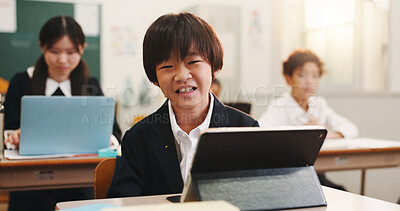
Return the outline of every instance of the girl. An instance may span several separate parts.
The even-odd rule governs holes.
[[[72,17],[58,16],[47,21],[41,29],[39,36],[39,45],[43,54],[39,58],[36,62],[34,67],[29,68],[25,71],[17,74],[11,79],[5,102],[5,128],[7,136],[5,139],[5,144],[19,147],[21,97],[25,95],[44,95],[48,96],[57,95],[71,96],[90,95],[104,95],[97,80],[94,78],[89,77],[89,70],[87,64],[81,59],[86,46],[85,37],[79,24]],[[43,190],[39,191],[22,191],[10,193],[9,210],[53,210],[57,202],[65,200],[84,199],[93,198],[93,188],[75,188],[73,189]],[[113,139],[114,141],[120,138],[121,132],[116,122],[114,122]]]

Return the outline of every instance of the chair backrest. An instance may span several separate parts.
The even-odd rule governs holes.
[[[9,86],[9,82],[3,78],[1,76],[0,79],[0,94],[6,94]]]
[[[109,158],[100,162],[95,169],[94,176],[94,193],[95,199],[104,199],[106,196],[108,190],[111,183],[115,168],[116,158]]]

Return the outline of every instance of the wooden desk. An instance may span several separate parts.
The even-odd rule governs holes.
[[[87,187],[93,186],[94,174],[94,170],[98,163],[104,159],[96,156],[80,156],[78,157],[66,158],[27,160],[6,160],[0,161],[0,191],[31,190],[64,188]]]
[[[360,192],[363,196],[365,189],[365,170],[372,168],[376,168],[395,167],[400,166],[400,142],[396,142],[384,140],[359,138],[360,139],[338,140],[336,145],[335,140],[327,140],[327,143],[332,145],[325,147],[324,145],[314,165],[317,172],[321,172],[343,170],[355,170],[360,169],[362,173],[361,178],[361,188]]]
[[[400,205],[395,204],[376,199],[371,198],[355,194],[334,189],[322,186],[328,205],[327,207],[316,207],[310,208],[296,209],[296,211],[361,211],[375,211],[379,210],[392,211],[400,211]],[[109,204],[113,205],[122,206],[130,206],[137,205],[150,204],[171,203],[165,198],[172,195],[154,195],[156,196],[137,197],[117,198],[111,199],[89,200],[66,202],[57,203],[57,208],[61,210],[66,209],[89,205],[97,203]],[[288,211],[293,211],[292,210],[286,210]]]

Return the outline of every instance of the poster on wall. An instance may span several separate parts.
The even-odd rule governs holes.
[[[137,55],[137,51],[139,44],[138,36],[135,29],[132,27],[118,26],[114,25],[111,29],[112,33],[112,51],[114,56],[119,57],[133,57]]]
[[[16,32],[17,28],[16,21],[16,1],[14,0],[0,0],[0,33],[12,33]]]
[[[81,26],[86,36],[94,37],[98,37],[100,33],[99,24],[99,6],[97,5],[85,4],[75,4],[74,7],[75,14],[75,18],[77,21]]]

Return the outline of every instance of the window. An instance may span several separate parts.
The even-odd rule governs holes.
[[[290,24],[299,26],[297,33],[300,37],[300,42],[291,46],[300,46],[313,50],[324,61],[327,74],[322,78],[321,85],[321,91],[384,91],[386,88],[386,82],[388,67],[388,47],[389,0],[299,0],[291,1],[290,12],[304,15],[303,18],[292,19]]]

